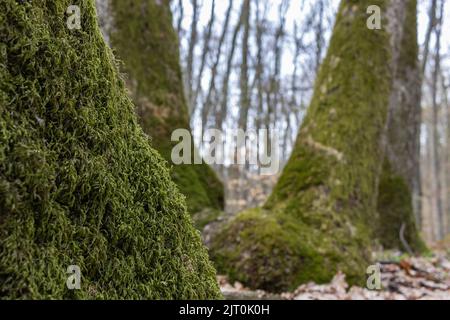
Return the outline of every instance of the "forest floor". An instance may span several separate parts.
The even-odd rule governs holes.
[[[382,290],[371,290],[354,286],[350,287],[346,282],[344,274],[338,273],[330,283],[321,285],[310,283],[302,285],[293,292],[288,292],[280,294],[274,294],[260,290],[253,291],[246,288],[241,284],[237,282],[230,284],[225,276],[218,276],[218,281],[225,298],[230,300],[237,299],[248,299],[263,300],[267,299],[298,300],[364,300],[368,299],[381,300],[450,300],[450,256],[447,250],[438,250],[428,257],[409,257],[398,255],[396,259],[380,260]]]

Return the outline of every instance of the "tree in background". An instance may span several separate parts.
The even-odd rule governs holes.
[[[380,215],[380,219],[377,236],[384,247],[390,249],[396,248],[409,253],[419,252],[425,249],[424,245],[419,235],[418,229],[421,213],[420,196],[421,192],[420,173],[420,165],[421,79],[420,66],[418,58],[417,27],[417,1],[409,0],[404,10],[396,12],[396,24],[403,25],[403,30],[397,33],[393,42],[396,47],[392,70],[393,78],[392,91],[390,96],[385,157],[380,182],[377,208]]]
[[[181,39],[186,94],[191,97],[191,122],[194,129],[201,126],[201,130],[194,130],[201,151],[206,144],[200,138],[208,127],[224,131],[238,129],[274,129],[281,133],[283,155],[282,166],[288,157],[304,112],[304,107],[310,98],[316,70],[322,59],[334,13],[333,7],[328,0],[294,2],[285,0],[275,1],[238,1],[228,0],[222,8],[218,1],[204,1],[183,0],[172,2],[178,31]],[[258,205],[265,200],[272,187],[274,179],[266,179],[259,176],[257,166],[218,165],[213,166],[224,181],[226,192],[226,212],[232,214],[247,207]],[[225,141],[225,157],[231,161],[234,144],[230,139]],[[286,74],[286,65],[295,66],[291,73]],[[298,26],[297,32],[293,32],[291,24],[295,22]],[[297,12],[298,19],[291,20],[293,12]]]
[[[189,114],[183,91],[182,77],[179,62],[178,38],[172,26],[172,18],[169,6],[169,1],[141,0],[97,0],[97,6],[100,13],[103,32],[118,56],[123,61],[122,70],[126,73],[127,86],[136,105],[140,122],[145,132],[152,138],[153,146],[170,162],[172,148],[176,142],[170,142],[173,130],[182,128],[189,129]],[[212,169],[206,164],[200,165],[186,165],[174,166],[172,170],[172,178],[186,197],[189,210],[194,215],[207,208],[212,209],[206,211],[213,216],[201,214],[197,216],[199,227],[214,218],[218,211],[223,208],[223,186]],[[198,33],[193,30],[193,38]]]
[[[66,9],[75,2],[67,0],[39,2],[4,0],[0,2],[0,262],[0,298],[43,298],[166,299],[219,298],[220,294],[212,267],[198,233],[191,224],[184,200],[171,180],[163,159],[151,146],[137,122],[133,105],[127,96],[124,83],[118,75],[114,58],[102,39],[95,14],[94,0],[75,1],[81,11],[81,30],[70,30],[66,25]],[[143,68],[147,72],[166,71],[151,75],[159,82],[140,82],[143,88],[177,82],[179,73],[175,59],[171,62],[155,64],[155,69]],[[156,50],[161,56],[175,57],[177,50],[176,37],[159,33],[154,35],[158,42],[147,42],[149,51]],[[140,7],[142,15],[153,11],[156,18],[145,21],[163,29],[170,24],[165,7],[133,2]],[[66,289],[67,267],[77,264],[81,270],[81,290]],[[151,96],[162,104],[182,106],[176,95],[169,101],[170,95],[163,86]],[[146,35],[150,31],[141,29],[141,20],[134,19],[133,10],[126,12],[130,14],[128,23],[137,23],[136,29],[129,31],[131,35]],[[157,110],[169,112],[170,108]]]
[[[448,2],[441,0],[433,0],[426,3],[428,21],[422,53],[422,68],[423,84],[422,88],[423,134],[421,160],[422,195],[421,199],[422,209],[421,226],[427,240],[431,242],[441,240],[450,233],[450,186],[450,147],[450,107],[448,97],[449,84],[448,63],[449,54],[446,50],[443,36],[445,6]]]
[[[298,284],[310,281],[327,282],[340,270],[346,274],[350,283],[363,282],[366,269],[370,264],[370,252],[373,247],[380,218],[377,205],[380,175],[385,157],[386,140],[389,147],[399,140],[415,137],[415,131],[410,135],[396,137],[392,130],[387,131],[388,114],[394,115],[415,106],[402,96],[399,101],[404,102],[404,106],[396,108],[390,104],[392,97],[397,95],[397,82],[405,81],[407,66],[415,67],[417,51],[403,46],[408,45],[415,46],[411,40],[415,34],[415,1],[397,2],[384,0],[360,1],[352,0],[341,3],[327,55],[319,71],[311,104],[302,125],[292,154],[271,196],[263,208],[243,212],[228,222],[212,241],[212,255],[219,270],[253,287],[279,290],[295,288]],[[379,5],[385,14],[382,30],[370,30],[365,23],[368,18],[366,11],[370,5]],[[395,211],[402,214],[404,223],[414,222],[410,202],[412,197],[407,195],[400,203],[408,208],[404,211]],[[394,170],[390,177],[400,177],[402,189],[410,193],[409,186],[397,172],[396,162],[392,161]],[[401,24],[394,23],[399,12],[407,12]],[[405,66],[398,68],[399,58],[406,59]],[[417,120],[414,112],[412,124]],[[415,153],[413,146],[408,151]]]

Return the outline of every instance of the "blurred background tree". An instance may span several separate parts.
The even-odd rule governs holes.
[[[186,94],[190,97],[191,123],[200,151],[206,147],[201,138],[205,128],[233,129],[238,127],[255,129],[264,128],[274,128],[281,135],[282,167],[288,160],[300,126],[311,98],[314,80],[327,48],[338,6],[339,0],[300,1],[275,0],[271,1],[239,0],[222,1],[202,0],[172,0],[173,19],[180,38]],[[420,169],[415,172],[413,201],[416,221],[427,241],[439,240],[450,232],[450,176],[450,159],[448,146],[450,142],[448,91],[450,78],[450,43],[441,33],[450,27],[450,4],[444,0],[422,1],[418,2],[418,30],[420,69],[422,76],[422,102],[419,120],[420,140],[415,147],[420,150]],[[264,177],[259,175],[257,166],[236,166],[229,163],[215,166],[216,171],[224,181],[226,192],[226,211],[231,214],[264,203],[277,180],[278,176]],[[228,140],[227,150],[231,150],[233,144]]]

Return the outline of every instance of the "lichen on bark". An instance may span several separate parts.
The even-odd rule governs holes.
[[[118,299],[204,299],[221,297],[213,267],[187,212],[185,202],[172,181],[162,158],[150,145],[147,137],[138,124],[132,103],[128,97],[111,51],[106,47],[99,30],[93,0],[26,1],[2,0],[0,6],[0,298],[50,299],[75,298]],[[81,290],[70,290],[66,287],[67,267],[77,264],[81,270]],[[79,5],[82,14],[80,30],[69,30],[66,25],[68,5]]]
[[[146,133],[151,137],[153,145],[170,164],[171,150],[174,144],[171,140],[171,134],[176,129],[190,129],[188,110],[184,95],[179,58],[178,37],[173,29],[169,1],[165,0],[158,1],[152,0],[96,0],[98,10],[108,10],[109,21],[104,23],[103,32],[109,40],[112,47],[123,63],[120,69],[126,74],[127,86],[136,105],[136,110],[139,116],[140,123]],[[223,209],[224,203],[223,185],[213,170],[206,164],[174,165],[171,174],[175,182],[186,197],[189,210],[193,215],[205,209],[218,210]]]

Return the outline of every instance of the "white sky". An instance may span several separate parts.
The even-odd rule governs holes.
[[[292,0],[290,4],[290,8],[287,15],[287,26],[288,30],[292,30],[294,21],[300,22],[304,17],[304,13],[308,11],[301,7],[303,2],[306,8],[315,3],[315,0]],[[430,0],[419,0],[418,12],[419,30],[419,44],[423,43],[428,20],[427,15]],[[447,1],[445,7],[445,23],[443,37],[443,48],[449,53],[450,41],[450,37],[446,37],[445,29],[450,31],[450,1]],[[222,23],[229,3],[223,0],[216,0],[216,14],[221,24]],[[192,15],[192,8],[189,0],[183,0],[185,19],[184,18],[183,26],[185,30],[189,29],[190,18]],[[269,2],[272,9],[268,13],[269,20],[273,21],[277,21],[277,8],[281,0],[264,0]],[[209,9],[207,10],[202,10],[202,14],[199,23],[200,29],[207,24],[209,17]],[[200,0],[204,8],[210,8],[211,6],[212,0]],[[240,1],[234,1],[236,2],[233,14],[236,18],[240,7]],[[331,0],[332,6],[332,10],[336,10],[341,0]]]

